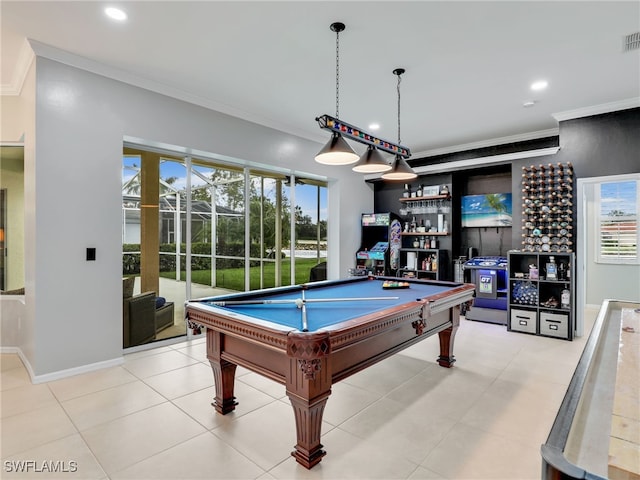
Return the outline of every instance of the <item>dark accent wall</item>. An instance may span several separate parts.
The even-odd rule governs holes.
[[[557,154],[527,158],[489,167],[454,171],[441,174],[421,176],[410,184],[415,185],[421,183],[428,185],[451,185],[452,200],[451,235],[441,247],[450,250],[450,261],[465,253],[469,246],[477,248],[480,255],[505,255],[509,249],[520,249],[522,238],[522,166],[573,163],[575,179],[633,173],[640,173],[640,107],[604,114],[564,121],[559,123],[559,136],[526,141],[409,160],[411,167],[416,167],[546,148],[556,146],[561,147]],[[462,229],[460,221],[461,195],[506,192],[510,187],[513,197],[513,228],[485,228]],[[374,181],[374,209],[381,212],[390,211],[398,214],[400,205],[398,199],[402,196],[403,184]]]
[[[559,123],[560,150],[555,155],[517,160],[512,163],[512,183],[514,203],[513,226],[521,225],[522,211],[516,204],[516,197],[522,197],[521,187],[522,171],[523,166],[553,163],[573,163],[575,179],[635,173],[640,172],[640,107],[610,113],[564,121]],[[517,249],[521,248],[521,230],[514,228],[512,233],[513,237],[513,248]]]
[[[605,176],[609,175],[635,173],[640,172],[640,107],[617,112],[560,122],[560,150],[556,156],[558,162],[566,163],[573,162],[576,178]]]
[[[454,184],[459,195],[454,208],[455,224],[460,233],[456,236],[453,247],[453,258],[460,256],[468,256],[467,250],[471,247],[477,249],[477,255],[484,256],[505,256],[512,247],[512,227],[461,227],[460,220],[461,205],[460,196],[512,192],[512,171],[510,163],[478,169],[467,170],[454,173]],[[520,195],[514,195],[513,202],[516,209],[520,199]],[[520,223],[514,225],[518,231]]]

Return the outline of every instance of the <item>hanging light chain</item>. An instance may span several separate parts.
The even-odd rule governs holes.
[[[400,115],[401,101],[400,85],[401,81],[401,73],[397,73],[397,94],[398,102],[397,106],[398,116],[397,122],[398,120],[398,144],[401,144],[401,117]]]
[[[340,29],[336,28],[336,85],[336,118],[340,119],[339,118],[339,35]]]

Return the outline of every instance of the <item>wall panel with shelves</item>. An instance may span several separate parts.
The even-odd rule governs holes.
[[[400,252],[401,266],[398,273],[398,276],[422,279],[435,280],[444,280],[446,274],[448,262],[448,253],[446,250],[425,248],[401,248]]]
[[[425,239],[424,249],[430,249],[430,240],[435,239],[437,243],[433,250],[444,250],[447,259],[444,264],[439,265],[438,272],[439,280],[452,280],[453,269],[451,263],[453,256],[452,245],[460,231],[454,229],[456,215],[452,207],[455,202],[454,192],[452,190],[452,173],[444,173],[420,176],[411,183],[405,197],[405,184],[396,182],[371,181],[375,189],[374,202],[374,211],[391,211],[398,214],[402,223],[401,241],[403,249],[411,249],[415,240]],[[430,231],[425,220],[429,220],[430,226],[437,230],[438,224],[438,214],[443,214],[443,224],[446,219],[448,232]],[[416,223],[416,231],[421,225],[422,219],[425,232],[411,232],[411,225],[414,215]],[[406,267],[405,252],[403,252],[400,268]],[[418,197],[417,190],[422,183],[424,193]],[[435,205],[438,209],[435,213],[428,208]],[[444,208],[444,212],[439,209],[440,201]],[[401,275],[405,272],[397,271],[396,275]],[[408,231],[404,232],[406,226]]]

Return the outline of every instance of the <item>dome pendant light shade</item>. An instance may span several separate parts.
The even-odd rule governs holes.
[[[404,159],[401,156],[397,155],[395,159],[391,170],[387,172],[383,173],[381,177],[385,180],[412,180],[418,177],[417,175]]]
[[[360,158],[357,164],[351,169],[354,171],[360,173],[382,173],[391,170],[392,166],[388,163],[382,155],[377,149],[370,145],[365,153]]]
[[[319,163],[327,165],[350,165],[358,162],[359,157],[339,133],[333,132],[331,138],[327,143],[315,157],[315,160]]]

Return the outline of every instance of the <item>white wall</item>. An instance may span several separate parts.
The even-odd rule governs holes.
[[[30,153],[30,139],[25,138],[25,200],[35,206],[25,214],[26,245],[25,250],[27,286],[32,292],[26,299],[34,302],[33,308],[27,307],[27,323],[32,326],[20,346],[29,363],[36,382],[75,372],[80,368],[98,368],[122,357],[121,292],[121,162],[123,138],[132,138],[190,148],[256,163],[272,165],[297,172],[326,176],[330,174],[341,178],[329,178],[329,277],[341,277],[353,263],[353,255],[360,243],[359,214],[372,209],[373,192],[360,175],[352,173],[348,167],[331,168],[317,164],[313,159],[319,144],[100,76],[41,57],[36,57],[36,78],[35,143]],[[96,247],[96,262],[85,262],[86,247]]]

